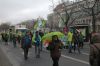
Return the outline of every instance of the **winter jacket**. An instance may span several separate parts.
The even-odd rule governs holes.
[[[68,33],[68,38],[67,36],[68,41],[70,41],[71,42],[73,37],[73,33],[69,32]]]
[[[84,38],[82,34],[79,34],[79,42],[84,42]]]
[[[50,54],[52,58],[59,58],[61,56],[61,52],[60,49],[62,48],[63,44],[62,45],[61,41],[57,41],[59,42],[50,42],[49,47],[48,45],[47,49],[50,50]]]
[[[40,41],[41,43],[41,38],[39,34],[37,38],[35,34],[32,38],[32,43],[36,45],[39,45]]]
[[[21,47],[24,48],[31,48],[31,37],[27,36],[29,35],[24,35],[26,36],[22,37],[21,42]]]

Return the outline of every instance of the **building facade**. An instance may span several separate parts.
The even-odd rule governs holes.
[[[82,8],[85,7],[87,8],[87,5],[90,9],[91,8],[94,6],[95,2],[94,1],[96,0],[87,0],[87,2],[85,1],[77,1],[73,3],[67,4],[69,3],[65,3],[65,5],[62,3],[56,6],[56,8],[54,10],[54,17],[53,15],[54,20],[53,21],[55,22],[52,22],[58,24],[59,29],[60,28],[63,28],[65,24],[64,21],[66,20],[65,16],[66,18],[66,13],[65,8],[67,10],[67,14],[68,13],[74,12],[73,13],[69,21],[68,20],[68,24],[71,26],[69,27],[74,27],[78,29],[80,29],[80,32],[81,30],[84,34],[84,36],[88,36],[89,33],[93,31],[93,25],[92,27],[93,23],[92,21],[93,21],[92,17],[94,17],[92,16],[88,13],[89,11],[88,9],[88,12],[84,11],[86,10]],[[96,17],[95,18],[96,22],[95,26],[96,24],[96,30],[95,28],[96,32],[100,32],[100,13],[97,14],[95,15]],[[94,9],[95,14],[98,10],[98,13],[100,10],[100,0],[98,4],[99,6],[94,7],[95,11]],[[62,19],[63,17],[63,21]],[[74,22],[73,20],[74,18]],[[78,18],[75,18],[76,17]]]

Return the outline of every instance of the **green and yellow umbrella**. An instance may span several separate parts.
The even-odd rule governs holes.
[[[52,33],[48,33],[42,37],[42,42],[43,44],[47,44],[52,41],[52,37],[53,35],[57,35],[59,39],[60,38],[66,35],[62,34],[64,33],[58,32],[50,32]]]

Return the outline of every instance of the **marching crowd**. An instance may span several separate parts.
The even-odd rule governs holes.
[[[50,55],[53,61],[53,66],[59,66],[58,61],[59,63],[59,59],[61,55],[61,51],[58,49],[63,49],[67,48],[68,49],[68,53],[72,53],[72,51],[73,49],[75,53],[76,49],[78,50],[79,54],[81,53],[80,49],[83,49],[84,45],[84,37],[81,31],[76,31],[78,30],[72,31],[71,29],[61,38],[59,38],[58,35],[52,35],[52,41],[50,42],[49,43],[47,47],[45,48],[50,51]],[[9,41],[13,43],[14,48],[18,47],[17,46],[17,44],[23,49],[24,53],[24,59],[27,60],[28,58],[28,52],[30,47],[31,49],[32,45],[35,46],[35,54],[36,58],[40,58],[40,53],[42,50],[43,46],[42,37],[46,34],[44,33],[40,30],[39,31],[33,32],[33,33],[29,31],[26,31],[26,33],[19,34],[13,33],[9,33],[9,34],[5,32],[6,33],[1,33],[2,38],[2,42],[3,41],[5,42],[5,46],[6,44],[7,46]],[[90,60],[91,66],[92,66],[93,61]],[[92,54],[90,54],[90,58],[91,57],[93,58]]]

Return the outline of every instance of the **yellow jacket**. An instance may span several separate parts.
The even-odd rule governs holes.
[[[73,37],[73,32],[72,34],[69,30],[67,40],[70,41],[72,41]]]

